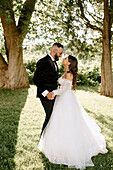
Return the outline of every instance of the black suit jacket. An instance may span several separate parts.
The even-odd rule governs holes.
[[[58,69],[57,70],[57,71],[55,71],[55,67],[54,64],[49,55],[46,56],[38,61],[36,66],[36,70],[34,76],[34,82],[37,87],[37,97],[42,97],[43,99],[42,92],[46,90],[47,90],[51,92],[53,90],[57,88],[57,84],[58,74]],[[58,67],[57,65],[57,69]]]

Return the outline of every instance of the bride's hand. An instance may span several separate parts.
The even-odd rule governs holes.
[[[47,95],[47,97],[49,100],[53,100],[54,98],[55,97],[53,92],[49,92]]]

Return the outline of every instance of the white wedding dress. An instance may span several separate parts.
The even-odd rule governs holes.
[[[99,132],[101,131],[99,126],[90,118],[81,105],[77,99],[74,93],[71,89],[72,89],[72,81],[65,79],[61,78],[60,77],[59,82],[61,84],[60,89],[58,89],[54,91],[55,95],[57,95],[51,117],[47,125],[42,134],[38,147],[42,153],[44,153],[47,158],[48,158],[50,162],[57,164],[61,164],[68,165],[69,168],[85,169],[85,167],[90,166],[94,166],[93,161],[92,163],[91,157],[96,155],[99,153],[106,153],[107,151],[104,136]]]

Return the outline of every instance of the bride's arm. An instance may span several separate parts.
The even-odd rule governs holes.
[[[61,88],[59,88],[55,90],[53,90],[54,96],[56,95],[60,95],[64,93],[65,91],[70,89],[71,83],[69,80],[65,79],[65,80],[60,87]]]

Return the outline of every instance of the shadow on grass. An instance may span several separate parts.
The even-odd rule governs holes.
[[[103,125],[108,129],[109,129],[110,134],[108,135],[112,135],[113,138],[113,120],[112,115],[110,116],[106,116],[106,117],[102,115],[103,114],[98,115],[93,112],[88,110],[89,109],[84,108],[88,114],[89,112],[90,116],[91,114],[93,118],[94,117],[95,120],[98,120],[101,126],[102,129],[103,127]],[[103,129],[103,130],[104,130],[105,129]]]
[[[91,168],[94,170],[112,170],[113,168],[113,152],[110,148],[106,148],[108,149],[108,153],[104,154],[100,154],[92,158],[93,164],[94,162],[95,167]]]
[[[89,168],[92,170],[92,169],[95,170],[112,170],[113,168],[113,151],[111,147],[110,149],[108,145],[107,147],[108,151],[108,153],[104,154],[100,154],[92,158],[93,162],[95,166],[96,167]],[[111,138],[112,138],[113,141],[113,121],[112,114],[110,118],[110,116],[105,117],[102,115],[98,115],[93,112],[89,111],[88,109],[84,108],[86,111],[88,113],[93,116],[95,120],[98,120],[102,130],[102,127],[104,132],[104,127],[105,127],[109,130],[109,134],[106,134]],[[87,169],[89,169],[88,167]]]
[[[92,158],[93,164],[94,162],[94,167],[86,167],[86,170],[112,170],[113,168],[113,151],[110,150],[110,148],[106,148],[108,149],[108,153],[104,154],[98,154],[97,156],[93,157]],[[40,152],[40,156],[42,160],[44,168],[44,170],[78,170],[75,168],[71,169],[64,165],[57,165],[49,162],[49,161],[45,156],[45,155]]]
[[[91,92],[96,93],[94,92],[99,93],[100,93],[100,86],[94,86],[96,87],[90,86],[77,86],[76,89],[78,90],[82,90]]]
[[[24,89],[18,90],[13,91],[0,89],[0,170],[11,170],[15,169],[14,157],[15,155],[16,149],[15,149],[17,141],[18,126],[20,118],[21,111],[25,104],[27,97],[28,93],[28,89]]]
[[[40,156],[42,160],[44,168],[44,170],[69,170],[67,169],[72,170],[78,170],[75,168],[71,169],[73,168],[67,168],[69,167],[65,165],[61,165],[50,163],[49,161],[45,156],[44,154],[40,152]]]

